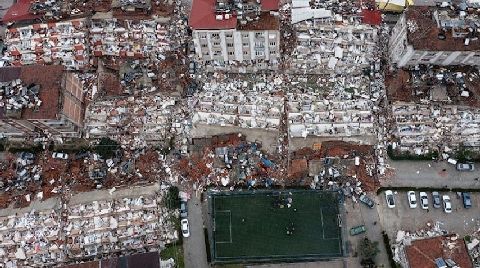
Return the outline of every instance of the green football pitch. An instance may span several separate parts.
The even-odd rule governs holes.
[[[290,191],[258,192],[253,193],[231,192],[211,194],[210,199],[211,216],[213,234],[212,241],[213,262],[269,260],[276,260],[317,259],[342,256],[342,245],[339,209],[339,198],[337,192],[305,191]]]

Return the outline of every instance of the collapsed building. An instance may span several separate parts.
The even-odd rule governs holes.
[[[44,23],[38,23],[30,25],[10,28],[6,33],[5,43],[7,47],[7,51],[5,57],[8,64],[15,66],[38,64],[49,64],[62,65],[69,70],[75,70],[84,69],[89,63],[89,56],[86,45],[87,43],[87,27],[85,19],[74,19],[76,20],[67,21]]]
[[[233,1],[215,0],[194,0],[189,20],[189,24],[193,31],[193,40],[195,48],[196,59],[200,64],[205,66],[207,71],[220,70],[225,70],[243,72],[253,72],[264,69],[278,69],[280,54],[280,38],[278,10],[279,5],[277,0],[250,1],[244,0]]]
[[[372,18],[371,23],[380,24],[381,20],[379,11],[371,11],[353,2],[341,1],[343,5],[320,1],[294,0],[292,4],[291,23],[293,24],[296,36],[296,44],[291,59],[289,71],[295,73],[315,73],[320,74],[324,73],[353,74],[361,73],[364,68],[369,67],[377,51],[377,30],[375,26],[364,23],[365,16]],[[369,14],[362,16],[360,12],[366,12]]]
[[[48,65],[50,66],[33,65],[20,67],[6,67],[0,69],[2,89],[0,89],[0,94],[3,98],[0,109],[0,128],[1,136],[19,140],[41,138],[59,139],[80,136],[83,124],[84,102],[84,91],[80,81],[72,80],[70,74],[66,74],[63,66]]]
[[[156,20],[142,20],[138,21],[130,20],[120,20],[115,18],[107,19],[93,19],[89,37],[91,49],[94,56],[98,57],[105,56],[111,56],[127,58],[142,59],[147,58],[157,62],[166,57],[162,55],[169,47],[169,43],[167,40],[167,28]]]
[[[94,201],[87,201],[79,202],[81,196],[74,196],[70,199],[62,199],[58,198],[40,210],[26,210],[16,214],[0,216],[0,262],[3,267],[53,267],[60,264],[70,263],[94,259],[101,257],[140,253],[162,250],[168,244],[177,240],[179,235],[171,218],[179,212],[167,209],[162,203],[167,191],[166,189],[158,190],[158,185],[139,192],[127,193],[124,189],[114,193],[115,189],[101,193],[103,197]]]
[[[480,17],[478,14],[478,3],[475,7],[475,1],[464,1],[456,7],[447,3],[439,7],[411,6],[405,12],[398,21],[392,31],[389,43],[389,52],[391,61],[399,67],[410,66],[421,64],[444,65],[461,65],[480,66]]]
[[[477,150],[480,146],[479,140],[480,136],[480,111],[478,99],[480,80],[480,73],[474,68],[467,69],[451,68],[430,68],[422,67],[415,70],[400,70],[386,80],[389,93],[389,98],[391,102],[391,113],[390,132],[399,149],[414,151],[418,154],[423,154],[432,150],[446,152],[461,147]]]
[[[205,90],[196,95],[198,100],[192,122],[194,124],[203,124],[221,126],[238,126],[242,128],[259,128],[269,130],[278,130],[280,125],[280,119],[284,109],[284,96],[272,94],[277,90],[275,85],[270,85],[266,83],[250,83],[246,81],[233,81],[231,82],[216,82],[206,83],[203,88]]]

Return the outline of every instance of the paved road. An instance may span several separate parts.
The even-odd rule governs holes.
[[[454,165],[449,164],[445,161],[440,162],[428,161],[389,161],[388,164],[395,169],[395,175],[393,178],[382,181],[382,186],[413,187],[436,187],[441,188],[446,186],[449,188],[480,188],[480,181],[475,180],[475,178],[480,178],[480,171],[476,170],[472,172],[460,172],[456,170]]]
[[[398,230],[414,232],[423,229],[429,229],[427,222],[432,226],[437,222],[441,224],[440,228],[462,235],[470,234],[477,230],[480,226],[480,193],[471,193],[472,201],[472,208],[466,209],[463,206],[462,199],[457,197],[456,193],[452,192],[440,192],[440,196],[446,194],[451,198],[452,208],[452,213],[446,214],[442,208],[433,208],[431,193],[427,192],[429,200],[429,210],[424,210],[419,207],[413,209],[409,207],[408,198],[406,192],[398,192],[394,193],[395,201],[395,208],[387,208],[383,192],[378,195],[377,199],[380,204],[378,208],[380,214],[382,225],[392,240],[394,240]],[[417,200],[419,197],[419,192],[416,192]]]
[[[184,253],[185,267],[188,268],[209,268],[207,261],[205,240],[204,238],[202,210],[202,206],[200,202],[200,199],[193,194],[191,199],[188,202],[188,217],[190,228],[190,237],[185,239],[183,244],[185,255]]]

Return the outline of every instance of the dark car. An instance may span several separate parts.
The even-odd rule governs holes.
[[[440,208],[441,206],[441,198],[438,192],[434,192],[432,193],[433,207],[436,208]]]
[[[87,152],[78,152],[80,153],[76,153],[75,156],[75,160],[78,160],[83,159],[87,157],[89,157],[90,154]]]
[[[188,215],[187,202],[185,201],[180,201],[180,217],[182,218],[186,218]]]
[[[371,208],[373,208],[375,203],[374,202],[374,201],[365,194],[364,194],[359,197],[359,200],[366,205]]]
[[[465,192],[463,193],[462,194],[463,204],[465,208],[471,208],[472,206],[471,198],[470,193]]]

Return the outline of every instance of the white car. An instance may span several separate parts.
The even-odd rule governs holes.
[[[52,154],[52,158],[56,159],[60,159],[67,160],[68,158],[68,154],[56,152]]]
[[[428,208],[428,197],[426,192],[420,192],[419,194],[420,198],[420,202],[421,206],[422,209],[427,210]]]
[[[187,238],[188,237],[190,236],[189,226],[188,219],[182,219],[181,222],[181,229],[183,237]]]
[[[393,192],[391,190],[387,190],[386,192],[385,190],[385,194],[387,205],[390,208],[395,208],[395,202]]]
[[[417,202],[416,195],[414,191],[408,191],[407,194],[410,208],[416,208],[417,206]]]
[[[443,205],[445,213],[451,213],[452,211],[452,207],[450,197],[448,195],[444,195],[442,196],[443,204]]]

